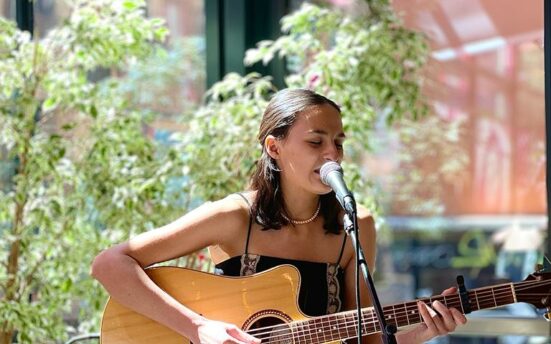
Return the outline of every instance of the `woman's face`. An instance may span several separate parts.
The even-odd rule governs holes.
[[[343,157],[343,142],[345,138],[342,124],[341,115],[332,105],[324,104],[309,107],[299,115],[284,139],[280,140],[274,140],[277,147],[276,158],[271,154],[276,160],[281,173],[281,183],[294,188],[300,188],[316,194],[324,194],[330,192],[330,188],[321,182],[319,171],[322,165],[328,161],[341,162]]]

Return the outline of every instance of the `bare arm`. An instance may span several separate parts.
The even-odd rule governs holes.
[[[167,225],[140,235],[124,243],[112,247],[100,253],[95,259],[92,266],[92,276],[98,280],[116,301],[164,325],[196,342],[205,342],[208,337],[209,342],[253,343],[252,338],[233,326],[207,320],[179,303],[152,282],[142,268],[153,264],[189,254],[213,244],[226,244],[239,235],[239,231],[247,225],[248,219],[247,210],[238,202],[230,198],[204,205]]]

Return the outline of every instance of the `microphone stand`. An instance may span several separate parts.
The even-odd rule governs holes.
[[[344,228],[347,235],[351,237],[356,253],[357,270],[356,288],[358,300],[358,325],[359,329],[358,336],[358,344],[361,344],[361,336],[362,330],[361,325],[362,321],[361,310],[361,306],[359,302],[359,292],[358,269],[361,269],[377,316],[382,335],[382,342],[385,344],[396,344],[395,334],[397,330],[396,326],[392,324],[386,324],[383,311],[376,292],[375,286],[368,268],[363,251],[359,242],[357,219],[356,211],[345,211],[344,220]],[[352,214],[352,221],[350,218],[348,213]]]

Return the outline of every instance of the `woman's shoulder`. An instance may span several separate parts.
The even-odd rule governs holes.
[[[217,263],[224,260],[241,253],[247,234],[250,221],[250,205],[254,199],[254,193],[250,192],[241,192],[237,194],[231,194],[219,200],[212,202],[213,214],[220,218],[217,222],[217,240],[208,248],[212,259]]]
[[[249,191],[244,191],[230,194],[220,201],[225,203],[230,208],[234,207],[243,208],[249,209],[254,202],[254,199],[257,192],[248,190]]]
[[[242,219],[244,218],[247,219],[250,217],[250,208],[254,201],[254,192],[250,191],[241,192],[230,194],[223,198],[215,202],[217,210],[227,215],[236,216]]]
[[[364,207],[365,206],[358,205],[357,210],[358,214],[357,216],[359,225],[363,232],[365,237],[370,241],[375,241],[376,236],[376,232],[375,221],[373,214],[370,210]]]
[[[250,218],[250,206],[253,202],[254,198],[254,192],[248,191],[231,194],[223,198],[206,205],[205,206],[209,207],[212,214],[224,220],[224,222],[234,228],[242,228],[243,226],[247,226]]]
[[[358,221],[364,222],[367,223],[373,223],[374,225],[374,218],[372,212],[368,209],[360,204],[358,204],[357,207],[357,215]]]
[[[248,208],[248,204],[253,202],[254,198],[254,193],[251,191],[243,191],[229,194],[222,198],[212,201],[208,201],[202,204],[200,207],[206,207],[213,208],[219,210],[234,211],[240,209],[244,209]]]
[[[373,213],[363,206],[358,204],[357,207],[357,216],[359,228],[361,233],[359,237],[361,242],[361,245],[369,261],[373,261],[375,253],[376,231]],[[351,240],[347,240],[348,243],[343,256],[343,266],[349,266],[349,263],[353,261],[354,255],[354,247],[351,242]]]

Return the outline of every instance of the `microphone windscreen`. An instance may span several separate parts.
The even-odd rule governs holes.
[[[327,178],[330,173],[336,171],[342,174],[343,172],[342,168],[337,162],[331,161],[327,161],[329,162],[324,163],[320,169],[320,176],[321,180],[325,185],[329,185]]]

